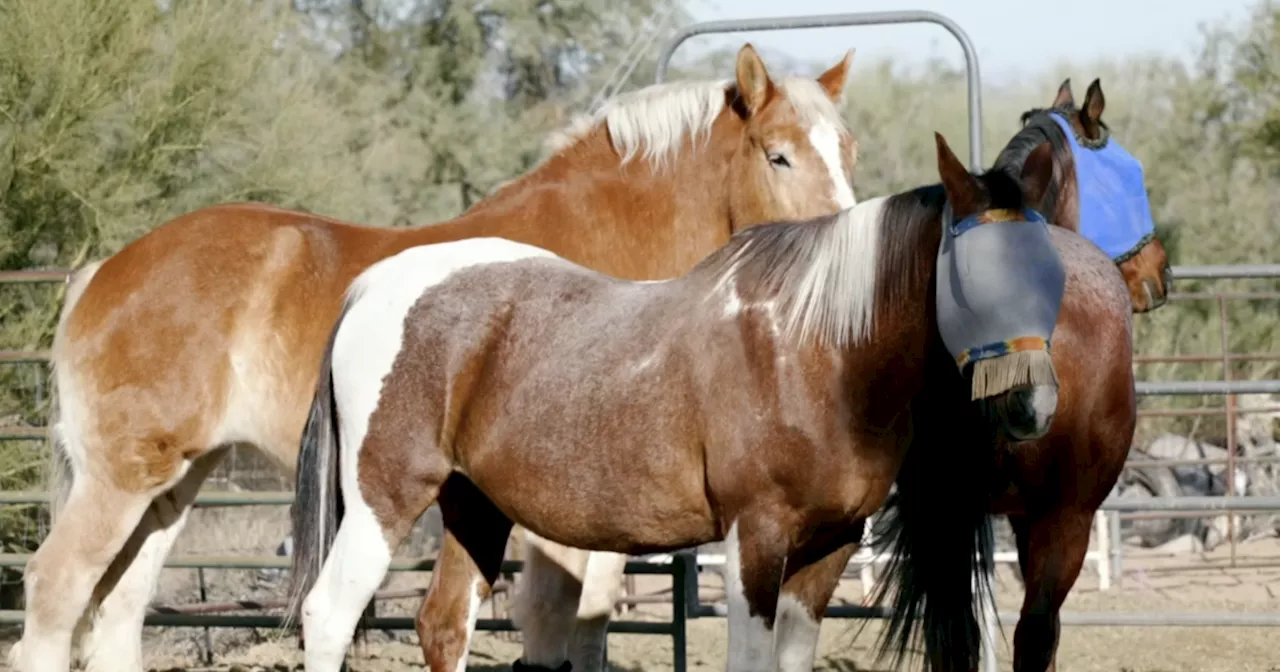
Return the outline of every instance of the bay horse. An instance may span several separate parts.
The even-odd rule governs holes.
[[[864,519],[882,506],[915,428],[910,405],[940,369],[968,393],[934,310],[934,294],[948,246],[943,227],[998,233],[1016,229],[1053,172],[1048,160],[1030,162],[1020,180],[1000,170],[972,176],[937,134],[940,186],[924,187],[807,221],[775,223],[745,229],[687,273],[669,281],[636,283],[593,272],[535,246],[492,238],[414,247],[377,263],[354,280],[324,356],[299,458],[290,603],[301,606],[308,672],[338,671],[365,606],[383,579],[396,549],[423,511],[460,480],[481,496],[445,512],[470,561],[435,568],[432,588],[462,587],[434,605],[443,616],[427,659],[433,672],[463,670],[480,605],[496,580],[513,522],[566,546],[625,554],[668,551],[723,539],[728,547],[729,669],[799,669],[810,663],[817,633],[808,614],[823,607],[830,595],[796,591],[793,586],[831,554],[861,538]],[[1002,278],[1022,299],[974,311],[976,333],[997,329],[1001,343],[1017,343],[1053,328],[1052,312],[1042,332],[1022,331],[1025,306],[1041,319],[1055,287],[1040,281],[1043,265]],[[976,656],[978,630],[966,581],[930,603],[928,625],[956,635],[944,657],[965,662]],[[1052,371],[991,386],[980,395],[1024,408],[1055,388]],[[1054,412],[1037,406],[1034,413],[1004,415],[1000,426],[1019,435],[1040,435]],[[938,506],[980,512],[986,491],[970,488]],[[970,551],[959,571],[968,574],[991,549],[959,540]],[[972,514],[967,539],[973,543],[988,518]],[[980,263],[1018,265],[1027,249]],[[1039,348],[1015,346],[1009,355],[1046,354],[1042,336]],[[555,667],[565,662],[563,650],[557,660],[528,660],[530,665]],[[990,441],[976,441],[973,448],[990,452]],[[958,465],[986,463],[969,455]]]
[[[1099,244],[1081,245],[1062,229],[1054,233],[1063,240],[1063,256],[1071,273],[1051,352],[1059,380],[1059,405],[1047,435],[1029,443],[1001,439],[984,486],[990,492],[989,515],[1007,515],[1015,535],[1019,566],[1025,594],[1014,636],[1014,671],[1025,672],[1053,671],[1060,630],[1060,610],[1084,564],[1094,517],[1124,469],[1136,424],[1136,396],[1132,360],[1132,314],[1162,306],[1171,283],[1165,252],[1154,235],[1140,167],[1120,146],[1100,119],[1106,103],[1099,80],[1090,84],[1082,107],[1076,108],[1068,80],[1063,82],[1051,108],[1031,110],[1022,116],[1024,125],[995,160],[995,169],[1016,174],[1048,148],[1052,151],[1055,178],[1045,194],[1044,211],[1059,224],[1075,222]],[[946,565],[961,560],[945,543],[944,525],[927,506],[927,500],[960,485],[935,466],[937,452],[946,452],[955,435],[930,425],[917,439],[899,476],[898,488],[877,525],[877,545],[892,550],[887,581],[881,583],[874,601],[881,605],[895,583],[894,603],[899,615],[882,634],[881,654],[896,646],[899,659],[912,641],[915,616],[928,583],[959,579]],[[1085,271],[1085,264],[1071,264],[1071,257],[1109,259],[1114,266]],[[971,409],[954,397],[945,403],[957,414]],[[926,649],[946,646],[925,634]],[[936,670],[966,670],[971,668],[934,666]]]
[[[1088,87],[1084,105],[1077,108],[1069,79],[1063,82],[1049,107],[1031,110],[1022,116],[1023,125],[997,157],[995,166],[1017,176],[1031,156],[1050,155],[1055,175],[1039,206],[1050,223],[1084,236],[1118,265],[1133,313],[1144,313],[1163,306],[1171,289],[1171,273],[1167,253],[1154,231],[1137,161],[1125,168],[1127,180],[1106,180],[1091,156],[1104,149],[1123,150],[1102,119],[1106,100],[1098,79]],[[1056,637],[1046,634],[1051,624],[1039,625],[1034,614],[1056,614],[1079,573],[1092,529],[1087,524],[1118,478],[1131,438],[1125,394],[1095,408],[1106,417],[1091,431],[1084,417],[1069,415],[1055,422],[1053,448],[1012,451],[1023,463],[1017,481],[1041,483],[1032,519],[1018,513],[1007,496],[991,512],[1009,514],[1017,535],[1027,589],[1018,649],[1056,648]],[[593,552],[581,575],[582,606],[574,582],[543,578],[560,570],[548,563],[527,563],[513,611],[537,611],[523,628],[525,649],[541,655],[565,646],[564,638],[575,639],[569,655],[575,672],[602,672],[603,644],[583,645],[583,621],[572,627],[573,608],[592,614],[594,630],[604,633],[615,596],[621,592],[624,566],[614,558]],[[1132,369],[1128,348],[1111,351],[1098,366],[1119,389],[1132,388],[1132,377],[1119,371]],[[1055,508],[1054,497],[1080,497],[1066,506],[1070,512],[1050,515],[1046,512]],[[1094,451],[1089,459],[1078,457],[1063,436],[1074,435],[1080,451]],[[1053,531],[1058,514],[1074,521],[1070,529]],[[1082,183],[1078,163],[1090,171]],[[1046,489],[1040,474],[1058,485]],[[1031,519],[1042,521],[1033,533]],[[1114,316],[1105,315],[1097,319],[1114,320]]]
[[[623,95],[571,129],[548,159],[450,222],[411,228],[375,228],[260,204],[226,204],[204,208],[166,222],[113,255],[79,270],[70,281],[52,349],[59,414],[52,426],[62,482],[52,529],[25,568],[26,611],[22,639],[10,652],[11,665],[23,672],[66,672],[78,633],[91,670],[141,670],[141,630],[156,580],[202,482],[233,444],[250,444],[262,450],[287,473],[292,473],[321,356],[348,283],[370,264],[416,245],[496,235],[540,247],[622,279],[660,279],[683,273],[742,228],[776,219],[819,216],[852,206],[856,144],[837,111],[853,52],[818,77],[773,79],[749,43],[738,52],[735,80],[658,85]],[[447,568],[462,552],[449,529],[438,561]]]

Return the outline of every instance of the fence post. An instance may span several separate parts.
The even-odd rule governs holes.
[[[1120,517],[1119,512],[1111,511],[1107,511],[1110,532],[1112,559],[1112,569],[1116,585],[1121,585],[1123,578],[1123,547],[1121,534]]]
[[[673,582],[672,599],[672,617],[671,621],[673,648],[673,672],[687,672],[687,624],[690,608],[688,594],[690,578],[693,582],[693,591],[697,589],[696,579],[697,573],[696,562],[693,552],[681,551],[673,554],[672,561],[673,568],[672,577]]]
[[[1110,537],[1106,512],[1100,510],[1095,513],[1094,523],[1097,541],[1096,558],[1096,566],[1099,577],[1099,591],[1108,591],[1111,587],[1112,572],[1111,563],[1111,548],[1113,541]]]

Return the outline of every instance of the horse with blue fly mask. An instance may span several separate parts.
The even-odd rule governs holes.
[[[480,573],[459,576],[438,565],[432,585],[464,581],[470,608],[440,615],[460,637],[458,650],[429,657],[433,672],[461,669],[481,600],[495,581],[512,521],[562,545],[622,553],[668,551],[721,539],[726,540],[730,591],[729,652],[732,670],[810,668],[817,631],[809,626],[830,596],[796,590],[809,573],[861,538],[863,520],[883,503],[913,431],[915,397],[938,386],[970,396],[975,391],[960,376],[955,351],[990,341],[1046,341],[1054,325],[1042,315],[1064,289],[1024,275],[1015,262],[1003,280],[1043,294],[1040,301],[970,305],[971,315],[1004,329],[940,326],[933,305],[938,273],[968,262],[965,244],[943,251],[945,206],[978,224],[954,240],[979,241],[983,230],[1032,231],[1048,247],[1049,227],[1022,219],[1051,177],[1047,162],[1035,162],[1021,183],[1000,171],[971,176],[938,135],[940,185],[867,201],[831,217],[747,228],[684,276],[665,282],[633,283],[595,273],[537,248],[493,238],[413,248],[375,264],[355,280],[326,350],[301,452],[293,536],[319,542],[299,545],[293,557],[291,601],[302,599],[308,671],[337,670],[365,605],[384,576],[396,546],[450,478],[466,478],[492,505],[456,512],[460,540]],[[1052,386],[1053,372],[1018,371],[1014,356],[983,357],[996,372],[981,393],[994,398],[1009,392],[998,380]],[[931,603],[930,617],[945,625],[975,622],[968,583],[954,601]],[[958,637],[946,660],[967,662],[977,654],[977,640]],[[985,492],[970,488],[968,502],[946,501],[937,505],[972,510],[985,504]],[[556,669],[564,663],[564,650],[527,664]],[[981,562],[982,549],[968,544],[961,573]],[[961,465],[985,465],[984,455],[970,455]],[[989,454],[990,442],[972,447]]]
[[[1061,607],[1085,562],[1094,516],[1121,474],[1136,424],[1136,397],[1132,361],[1132,315],[1161,305],[1169,288],[1167,259],[1153,229],[1139,164],[1108,135],[1100,119],[1104,99],[1098,80],[1090,86],[1082,109],[1074,109],[1068,83],[1064,83],[1051,109],[1028,112],[1024,126],[997,158],[996,168],[1018,175],[1030,162],[1053,161],[1053,180],[1039,208],[1057,225],[1051,232],[1068,272],[1066,291],[1054,335],[1052,357],[1058,382],[1056,413],[1046,435],[1031,442],[1003,435],[985,477],[978,483],[954,477],[942,464],[953,457],[957,444],[983,440],[981,425],[967,435],[949,430],[943,421],[921,424],[886,509],[877,524],[876,545],[890,549],[891,559],[875,601],[882,604],[893,590],[898,613],[881,641],[883,654],[896,645],[899,657],[916,636],[915,622],[923,601],[969,582],[953,568],[964,558],[948,544],[951,522],[926,506],[929,500],[977,486],[991,493],[984,513],[1008,516],[1014,532],[1025,595],[1014,637],[1014,671],[1039,672],[1055,669]],[[956,394],[924,396],[916,410],[921,418],[952,417],[951,424],[964,424],[959,415],[981,416],[984,409],[967,404]],[[926,650],[946,649],[947,641],[925,631]],[[935,665],[937,672],[963,671],[975,668]],[[1022,413],[1034,408],[1034,403],[1022,403]]]
[[[1049,108],[1031,109],[1022,115],[1023,127],[997,156],[995,166],[1017,174],[1032,151],[1047,145],[1052,148],[1056,188],[1051,190],[1042,208],[1049,220],[1090,240],[1119,266],[1137,314],[1163,307],[1172,288],[1172,274],[1166,250],[1156,234],[1141,162],[1122,146],[1102,119],[1106,100],[1099,80],[1095,79],[1088,88],[1083,106],[1076,108],[1069,79],[1064,81]]]

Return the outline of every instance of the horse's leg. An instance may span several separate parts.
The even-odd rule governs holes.
[[[743,672],[774,669],[774,625],[789,543],[782,535],[776,523],[763,517],[742,516],[732,524],[725,538],[725,584],[728,607],[728,672]]]
[[[1060,508],[1031,516],[1010,517],[1019,548],[1019,558],[1025,589],[1025,596],[1014,638],[1014,672],[1044,672],[1056,669],[1055,657],[1060,631],[1059,612],[1082,568],[1088,548],[1094,512]]]
[[[586,568],[581,585],[581,596],[573,631],[573,643],[569,653],[574,672],[604,672],[608,627],[614,607],[622,593],[627,555],[609,552],[591,552],[588,557]]]
[[[448,474],[432,471],[408,474],[401,478],[388,478],[368,490],[360,486],[361,468],[356,457],[368,460],[368,471],[375,474],[385,467],[389,456],[400,456],[396,451],[366,455],[350,450],[342,456],[341,470],[343,517],[323,565],[302,605],[302,630],[305,635],[305,666],[308,672],[338,672],[363,612],[387,573],[394,552],[408,535],[417,519],[435,501]]]
[[[111,564],[94,592],[95,609],[92,603],[87,615],[90,621],[83,648],[87,671],[142,671],[142,631],[147,607],[154,593],[163,564],[186,522],[191,505],[204,480],[226,453],[226,449],[219,449],[195,460],[188,471],[174,487],[154,499],[122,550]]]
[[[830,534],[818,536],[788,558],[777,609],[774,644],[777,658],[777,668],[782,672],[807,672],[812,670],[817,646],[821,620],[828,604],[850,559],[858,549],[864,526],[859,524]]]
[[[570,642],[574,634],[575,616],[582,594],[582,580],[590,555],[587,551],[559,545],[542,538],[526,529],[524,533],[526,559],[511,607],[512,620],[521,631],[524,652],[521,658],[514,663],[515,667],[555,670],[571,657]],[[576,660],[571,663],[575,672],[580,672]]]
[[[419,611],[415,624],[426,663],[433,672],[453,672],[466,669],[469,645],[483,601],[490,596],[494,582],[498,579],[512,522],[466,478],[455,476],[446,482],[439,499],[444,527],[445,542],[436,564],[428,594]]]
[[[49,534],[27,564],[24,578],[26,607],[22,640],[10,651],[12,666],[22,672],[65,672],[69,669],[73,634],[91,599],[95,587],[128,539],[152,501],[152,494],[126,491],[113,484],[109,478],[98,474],[81,472],[76,474],[66,503]]]

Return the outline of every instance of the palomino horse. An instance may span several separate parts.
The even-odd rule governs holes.
[[[1007,514],[1014,530],[1025,595],[1014,637],[1015,672],[1039,672],[1054,669],[1062,606],[1084,563],[1095,514],[1116,483],[1130,448],[1136,422],[1130,304],[1137,312],[1163,305],[1169,286],[1164,250],[1154,238],[1140,165],[1125,153],[1100,120],[1105,105],[1100,83],[1095,80],[1088,89],[1082,108],[1076,108],[1068,82],[1064,82],[1051,108],[1031,111],[1024,115],[1024,126],[996,160],[996,169],[1017,174],[1027,160],[1052,147],[1055,180],[1047,191],[1044,210],[1060,222],[1079,222],[1079,229],[1100,244],[1065,246],[1069,236],[1062,231],[1064,261],[1072,271],[1054,338],[1053,357],[1060,385],[1059,406],[1048,434],[1033,442],[1002,441],[985,484],[991,494],[989,514]],[[950,488],[970,486],[954,482],[933,463],[937,451],[946,451],[955,435],[930,425],[910,453],[883,519],[877,525],[894,553],[890,575],[905,567],[895,599],[899,610],[918,606],[919,591],[931,581],[957,580],[947,564],[962,560],[937,534],[944,525],[924,500],[913,501],[912,492],[927,500]],[[911,617],[894,621],[881,644],[897,643],[899,656],[909,641]],[[1110,258],[1122,273],[1101,267],[1086,273],[1084,264],[1070,264],[1071,257]],[[926,635],[926,643],[933,648],[946,646]],[[1128,280],[1129,297],[1124,296],[1121,279]]]
[[[201,483],[232,443],[255,445],[292,473],[320,358],[347,287],[360,270],[411,246],[481,236],[500,236],[543,247],[576,262],[622,278],[649,279],[677,276],[726,242],[735,230],[769,220],[824,215],[851,206],[855,144],[836,110],[852,54],[817,78],[773,80],[748,44],[739,52],[735,82],[686,83],[651,87],[612,101],[541,165],[448,223],[399,230],[357,226],[310,214],[254,204],[220,205],[196,211],[158,227],[111,257],[84,268],[72,279],[52,350],[61,416],[54,429],[75,480],[53,528],[25,569],[26,613],[22,641],[10,652],[14,665],[24,672],[68,670],[78,618],[88,615],[91,623],[84,649],[93,670],[141,670],[141,628],[156,579]],[[462,551],[449,534],[439,561],[447,567]]]
[[[479,608],[497,578],[512,521],[562,545],[627,554],[666,551],[722,539],[728,545],[729,669],[808,669],[817,633],[811,616],[830,596],[793,591],[793,584],[832,552],[860,539],[864,520],[884,503],[912,433],[911,402],[940,370],[963,385],[933,301],[934,287],[975,258],[956,259],[963,233],[981,241],[1008,231],[1038,232],[1051,256],[1045,224],[1020,220],[1053,173],[1049,161],[1031,162],[1022,182],[1000,170],[973,177],[937,135],[941,187],[921,188],[813,220],[748,228],[680,278],[658,283],[627,282],[587,270],[541,249],[495,238],[417,247],[380,262],[356,278],[329,342],[300,452],[290,602],[301,605],[308,672],[339,669],[361,615],[414,522],[438,496],[461,481],[478,494],[466,507],[445,506],[445,520],[469,552],[469,563],[436,567],[432,587],[462,586],[434,605],[444,617],[427,661],[434,672],[462,670]],[[999,285],[1019,300],[971,305],[971,333],[1034,346],[982,361],[992,371],[1022,355],[1044,355],[1046,375],[1024,370],[978,394],[1022,407],[1055,389],[1043,339],[1051,332],[1064,276],[1043,273],[1057,256],[1031,258],[1026,244],[1017,254],[982,258],[981,265],[1016,268]],[[977,632],[971,595],[951,590],[952,601],[930,602],[929,625]],[[1027,416],[1006,415],[1008,432],[1036,436],[1048,427],[1051,405]],[[977,636],[958,639],[944,657],[967,662],[976,655]],[[938,502],[938,506],[981,510],[986,492],[973,488],[970,502]],[[965,574],[978,562],[969,543]],[[562,658],[527,663],[553,667],[564,663]]]
[[[1023,116],[1024,126],[1003,149],[994,165],[1017,176],[1034,150],[1051,153],[1055,174],[1041,207],[1050,222],[1084,236],[1108,254],[1118,266],[1129,291],[1133,312],[1147,312],[1163,305],[1172,282],[1166,251],[1152,229],[1140,172],[1127,175],[1130,181],[1108,180],[1093,157],[1100,149],[1122,150],[1101,119],[1106,103],[1098,80],[1090,85],[1083,108],[1076,108],[1068,80],[1062,84],[1050,108],[1032,110]],[[1088,525],[1052,534],[1039,532],[1039,541],[1022,550],[1031,564],[1024,570],[1028,585],[1024,616],[1057,610],[1077,575],[1088,545]],[[539,618],[530,618],[523,630],[526,651],[555,649],[571,633],[569,623],[579,599],[575,584],[544,579],[556,569],[529,562],[526,566],[515,609],[537,609]],[[1060,474],[1061,490],[1043,491],[1045,498],[1051,493],[1082,493],[1084,499],[1071,505],[1074,518],[1095,511],[1114,483],[1127,452],[1131,433],[1124,430],[1125,422],[1116,419],[1115,430],[1105,444],[1104,461],[1080,463],[1076,471]],[[592,553],[582,580],[582,612],[589,600],[621,593],[623,566],[605,554]],[[600,672],[602,661],[570,648],[575,672]],[[590,610],[597,615],[594,627],[602,633],[607,626],[612,599]],[[1053,648],[1056,637],[1025,634],[1024,646]],[[1031,536],[1028,522],[1014,519],[1021,547],[1026,547]],[[567,586],[561,596],[546,588],[534,597],[524,595],[531,586]],[[1129,367],[1128,358],[1117,352],[1109,366]],[[1063,570],[1043,558],[1059,558],[1079,558],[1079,562],[1065,560]],[[1082,438],[1090,435],[1083,424],[1071,431]],[[1022,629],[1029,634],[1037,629],[1032,617]],[[1125,414],[1122,398],[1112,412]],[[1046,467],[1026,465],[1028,475]],[[581,641],[582,622],[572,634]],[[1117,201],[1130,201],[1130,208],[1122,208]],[[1118,373],[1117,384],[1130,386]],[[1072,478],[1091,485],[1085,490]],[[1029,459],[1034,453],[1015,453]],[[1088,173],[1078,175],[1077,165]],[[1116,157],[1104,157],[1113,165]]]

